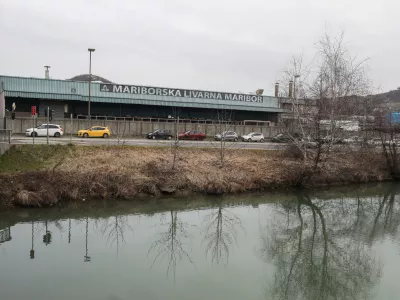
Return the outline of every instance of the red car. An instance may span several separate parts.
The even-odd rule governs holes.
[[[196,140],[203,140],[207,137],[206,136],[203,132],[192,130],[193,131],[188,131],[184,133],[180,133],[179,135],[179,139]]]

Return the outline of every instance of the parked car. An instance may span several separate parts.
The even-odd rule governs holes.
[[[26,133],[25,131],[26,136],[36,136],[34,137],[43,136],[47,136],[47,129],[48,131],[49,136],[54,137],[61,137],[63,134],[63,130],[61,126],[56,124],[43,124],[35,128],[30,128],[26,129]]]
[[[389,146],[390,145],[400,146],[400,140],[398,139],[394,139],[392,140],[388,140],[384,141],[385,145]],[[381,145],[382,143],[381,139],[378,144],[380,143]]]
[[[264,135],[261,133],[255,132],[253,132],[242,136],[241,139],[246,142],[264,142]]]
[[[279,134],[271,138],[271,142],[278,143],[287,143],[293,141],[293,138],[290,136],[286,134],[281,134],[283,133]]]
[[[180,139],[193,140],[203,140],[206,138],[206,134],[202,132],[194,130],[193,130],[183,133],[179,134],[178,138]]]
[[[214,137],[215,140],[218,141],[224,140],[225,141],[238,141],[238,137],[237,133],[236,133],[232,131],[226,131],[221,134],[216,134]]]
[[[148,132],[147,137],[149,139],[171,139],[173,136],[170,130],[164,129],[159,129],[149,133]]]
[[[361,143],[364,141],[363,138],[361,138],[357,136],[352,136],[350,137],[349,137],[342,139],[342,142],[346,144],[350,144]]]
[[[332,141],[332,144],[339,144],[343,143],[342,139],[341,139],[337,137],[333,137],[329,135],[322,138],[322,143],[331,143]]]
[[[81,130],[78,131],[78,137],[88,138],[91,137],[100,137],[107,138],[111,135],[110,131],[108,127],[98,126],[92,126],[92,127],[87,129]]]

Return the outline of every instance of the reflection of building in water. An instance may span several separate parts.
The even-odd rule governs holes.
[[[11,235],[11,231],[10,228],[12,227],[8,227],[4,229],[0,229],[0,244],[4,243],[11,240],[12,239]]]

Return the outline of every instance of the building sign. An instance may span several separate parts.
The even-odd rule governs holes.
[[[252,102],[257,102],[262,103],[264,98],[260,95],[253,95],[230,93],[212,92],[206,91],[190,90],[184,89],[162,88],[156,87],[134,86],[127,85],[105,84],[100,84],[100,91],[102,92],[123,93],[132,94],[163,96],[182,97],[202,99],[227,100],[237,101]]]

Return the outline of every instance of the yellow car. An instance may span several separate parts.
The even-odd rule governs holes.
[[[98,126],[92,126],[91,128],[83,130],[79,130],[78,133],[78,137],[88,138],[89,137],[100,137],[107,138],[111,135],[110,131],[108,127]]]

